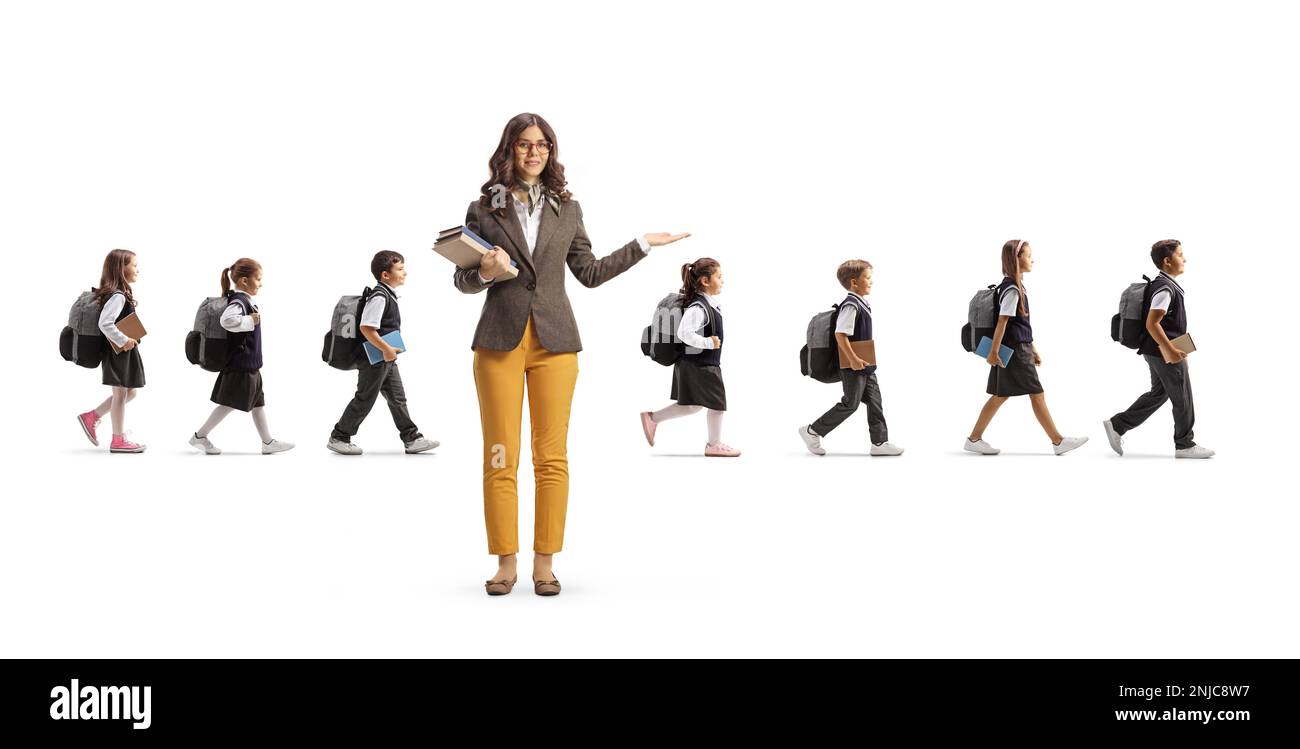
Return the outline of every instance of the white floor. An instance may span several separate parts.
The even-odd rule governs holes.
[[[558,599],[537,598],[524,581],[509,598],[486,598],[481,583],[493,569],[483,539],[476,445],[453,441],[433,455],[402,456],[378,411],[365,457],[344,459],[313,443],[275,458],[233,453],[257,446],[251,426],[237,417],[213,438],[232,453],[211,459],[159,440],[143,456],[109,456],[72,441],[50,455],[9,468],[25,489],[5,498],[0,536],[0,597],[5,603],[0,655],[80,657],[271,656],[1114,656],[1295,657],[1299,618],[1292,592],[1297,559],[1295,503],[1268,485],[1271,469],[1238,454],[1201,462],[1170,460],[1153,428],[1118,460],[1097,436],[1076,454],[1054,458],[1031,430],[989,438],[1008,452],[995,459],[959,454],[951,443],[908,441],[909,454],[893,459],[863,457],[860,415],[826,441],[833,454],[821,459],[804,453],[793,432],[765,447],[754,434],[728,436],[748,453],[735,461],[694,456],[703,419],[662,426],[659,448],[647,450],[630,416],[599,448],[575,451],[568,542],[555,567],[565,589]],[[130,493],[109,497],[72,491],[101,474],[121,471],[131,474]],[[521,471],[521,489],[530,497],[531,475]],[[531,506],[520,517],[528,543]]]

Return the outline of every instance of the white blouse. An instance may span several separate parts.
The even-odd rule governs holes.
[[[104,302],[98,322],[98,326],[102,333],[120,349],[130,338],[118,329],[115,323],[125,306],[126,298],[122,292],[115,292]]]
[[[710,350],[714,348],[712,339],[699,335],[698,331],[704,328],[708,322],[708,314],[698,306],[692,304],[685,311],[677,329],[677,336],[685,345],[698,349]],[[714,309],[720,311],[720,307],[714,297],[700,292],[699,296],[703,299]]]

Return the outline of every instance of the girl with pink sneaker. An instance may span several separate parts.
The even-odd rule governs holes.
[[[102,383],[111,388],[110,397],[94,409],[78,415],[78,423],[92,444],[99,445],[96,429],[104,414],[111,414],[112,437],[110,447],[111,453],[142,453],[146,446],[128,440],[124,429],[125,417],[125,404],[135,397],[135,391],[145,385],[145,375],[137,341],[118,329],[117,324],[134,312],[138,305],[130,285],[137,280],[139,271],[135,253],[122,249],[115,249],[108,254],[103,264],[99,286],[94,289],[101,308],[98,327],[106,339],[116,346],[105,349],[101,367],[103,375]]]
[[[683,312],[676,333],[686,347],[674,366],[670,397],[676,402],[655,412],[642,412],[640,416],[643,433],[652,447],[657,426],[661,421],[690,415],[707,408],[708,440],[703,454],[709,457],[737,457],[740,451],[722,442],[721,431],[726,405],[725,387],[720,370],[720,349],[724,340],[723,319],[717,297],[723,289],[723,278],[719,261],[705,257],[682,266],[682,287],[679,303]]]

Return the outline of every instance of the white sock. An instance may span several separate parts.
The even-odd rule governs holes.
[[[233,409],[229,407],[218,405],[213,411],[207,420],[194,435],[201,439],[206,438],[210,433]]]
[[[725,412],[711,409],[709,409],[707,414],[708,438],[709,444],[717,444],[721,442],[722,423]]]
[[[251,414],[255,425],[263,443],[270,443],[272,439],[263,406],[251,409]]]
[[[657,423],[670,419],[682,417],[696,413],[703,408],[700,406],[686,406],[674,404],[652,413],[652,420]]]

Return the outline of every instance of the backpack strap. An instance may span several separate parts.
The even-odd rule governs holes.
[[[227,305],[236,304],[240,306],[246,316],[252,314],[251,303],[246,300],[239,292],[232,290],[226,294]]]

